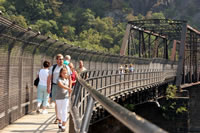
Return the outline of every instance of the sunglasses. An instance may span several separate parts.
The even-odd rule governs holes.
[[[62,59],[56,59],[59,60],[64,60]]]

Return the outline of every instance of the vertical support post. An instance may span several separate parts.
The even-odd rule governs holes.
[[[197,39],[197,34],[194,34],[193,43],[194,48],[193,49],[193,62],[194,66],[193,68],[194,70],[193,71],[194,75],[193,73],[194,78],[193,82],[197,82],[198,81],[197,78],[198,67],[196,66],[198,66],[197,63],[198,65],[197,61],[198,63],[197,56],[197,42],[198,44]]]
[[[34,66],[35,62],[35,55],[34,57],[36,49],[35,47],[33,54],[32,52],[32,63],[31,61],[32,65],[31,63],[32,67],[31,65],[32,72],[31,81],[35,80],[34,79],[34,74],[35,66],[34,68],[35,64]],[[31,91],[30,94],[31,92],[30,97],[30,111],[33,111],[34,107],[33,109],[33,89],[34,85],[32,81],[31,84],[31,89],[30,87]]]
[[[129,31],[131,32],[130,36],[132,44],[130,45],[132,45],[132,49],[131,54],[132,56],[136,54],[137,52],[136,45],[134,39],[134,31],[133,30]]]
[[[22,74],[23,69],[23,65],[22,61],[23,63],[22,56],[20,56],[19,59],[19,93],[18,91],[19,95],[18,104],[19,112],[18,113],[20,117],[22,114],[22,105],[21,107],[22,102],[21,97],[22,99],[22,95],[23,81],[23,72]]]
[[[93,112],[92,108],[93,110],[94,101],[92,97],[90,95],[89,97],[89,102],[88,100],[86,111],[83,118],[81,126],[80,133],[84,133],[88,132],[90,122],[92,115],[92,110]]]
[[[5,104],[4,102],[5,110],[5,123],[3,124],[8,125],[10,122],[9,110],[10,104],[9,105],[10,101],[9,103],[10,100],[10,96],[9,92],[10,88],[10,77],[11,69],[10,71],[11,67],[11,56],[12,48],[14,47],[15,41],[13,41],[9,46],[8,50],[8,54],[7,67],[7,75],[6,79],[7,83],[4,94],[4,100]]]
[[[198,80],[198,56],[197,52],[198,48],[197,47],[198,43],[197,34],[195,34],[195,41],[194,39],[195,47],[195,71],[194,69],[195,77],[195,82],[199,81]]]
[[[184,54],[185,50],[185,41],[186,39],[187,25],[185,21],[182,26],[181,39],[180,47],[179,48],[179,57],[177,70],[176,81],[176,85],[179,90],[180,92],[181,90],[180,85],[181,85],[183,70],[184,55],[186,54]]]
[[[147,58],[146,57],[146,48],[145,43],[144,32],[141,32],[142,36],[142,53],[143,57]]]
[[[139,57],[141,57],[141,32],[139,30]]]
[[[8,125],[9,123],[9,111],[8,113],[9,107],[9,102],[10,104],[9,100],[11,100],[9,98],[10,94],[9,96],[10,81],[10,63],[11,53],[11,49],[8,50],[8,54],[7,69],[7,76],[6,79],[7,83],[6,87],[7,85],[4,95],[4,100],[5,104],[4,102],[5,110],[5,125]]]
[[[131,53],[130,50],[131,52],[130,48],[131,50],[130,43],[130,36],[128,39],[128,46],[127,44],[128,48],[128,56],[132,54]]]
[[[74,90],[75,92],[74,93],[75,97],[74,102],[72,106],[72,107],[77,105],[78,104],[79,96],[80,98],[82,88],[80,84],[79,85],[79,86],[75,88],[78,88]]]
[[[171,54],[171,59],[169,60],[173,61],[176,61],[176,44],[177,44],[176,40],[173,40],[173,46]]]
[[[167,59],[168,59],[168,48],[167,39],[163,39],[164,43],[164,58]]]
[[[148,57],[151,58],[151,34],[149,34],[148,43]]]
[[[128,41],[128,39],[130,32],[131,25],[129,23],[126,28],[126,31],[124,37],[123,36],[122,46],[120,50],[120,54],[121,56],[126,54],[127,45]]]
[[[154,57],[158,57],[158,37],[156,35],[155,43],[154,56]]]
[[[74,124],[73,119],[71,113],[69,116],[69,133],[76,133]]]
[[[193,55],[193,50],[192,43],[193,45],[193,41],[192,37],[193,39],[193,35],[190,31],[190,52],[189,50],[190,55],[189,58],[190,56],[189,61],[189,80],[190,84],[192,81],[192,66],[193,64],[192,65],[193,61],[193,57],[192,59]]]

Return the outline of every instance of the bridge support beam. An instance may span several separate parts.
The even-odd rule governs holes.
[[[200,102],[199,104],[200,99],[199,94],[200,96],[200,84],[198,81],[197,83],[193,83],[185,85],[181,85],[181,88],[184,90],[188,90],[189,94],[189,106],[188,110],[189,118],[188,122],[189,128],[188,126],[189,130],[188,133],[199,133],[200,131]]]
[[[87,107],[86,111],[84,115],[84,117],[82,121],[80,132],[81,133],[87,133],[88,131],[90,122],[92,115],[93,108],[94,102],[93,98],[90,96],[89,98],[89,102],[87,103]]]
[[[175,39],[173,42],[173,46],[170,60],[172,61],[176,61],[176,47],[177,41]]]
[[[176,84],[177,88],[181,91],[180,86],[182,81],[183,73],[183,66],[184,68],[183,64],[185,52],[184,54],[185,47],[186,35],[187,30],[187,26],[186,21],[184,24],[183,22],[181,36],[181,41],[179,49],[179,53],[178,64],[177,71],[176,80]]]
[[[131,25],[129,23],[126,28],[125,37],[124,35],[122,45],[120,51],[120,55],[125,55],[126,53],[126,52],[128,41],[129,36],[130,32]]]

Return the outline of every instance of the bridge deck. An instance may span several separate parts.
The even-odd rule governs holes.
[[[13,123],[9,125],[1,130],[0,129],[0,133],[9,133],[13,132],[18,133],[22,132],[29,133],[51,133],[59,132],[58,125],[53,123],[55,119],[55,113],[54,109],[48,109],[49,114],[36,114],[36,112],[35,111],[30,113],[31,114],[26,115],[23,117],[17,120]],[[66,131],[64,132],[68,133],[69,131],[69,120],[66,125]]]

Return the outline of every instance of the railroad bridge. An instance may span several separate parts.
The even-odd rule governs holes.
[[[82,73],[79,77],[71,97],[70,126],[70,132],[88,132],[89,127],[111,115],[113,116],[131,131],[140,133],[167,132],[158,126],[148,121],[120,105],[123,101],[127,101],[132,104],[142,104],[152,101],[158,104],[159,99],[166,96],[166,89],[169,84],[176,85],[180,93],[183,88],[189,88],[186,85],[194,86],[198,88],[198,83],[200,79],[199,71],[200,64],[199,60],[200,32],[188,25],[186,21],[164,19],[142,20],[128,22],[122,44],[120,54],[113,54],[83,49],[40,34],[40,32],[33,32],[30,28],[26,29],[9,20],[2,15],[0,17],[0,71],[0,126],[1,129],[25,115],[35,110],[36,104],[37,91],[33,85],[33,81],[36,77],[36,73],[41,68],[43,60],[50,60],[52,64],[55,63],[55,55],[59,53],[71,55],[73,63],[77,66],[79,60],[83,60],[88,71]],[[191,119],[183,132],[200,131],[197,123]],[[118,68],[123,64],[134,64],[134,72],[120,73]],[[194,98],[195,92],[191,92],[189,95]],[[194,114],[190,108],[190,114]]]

